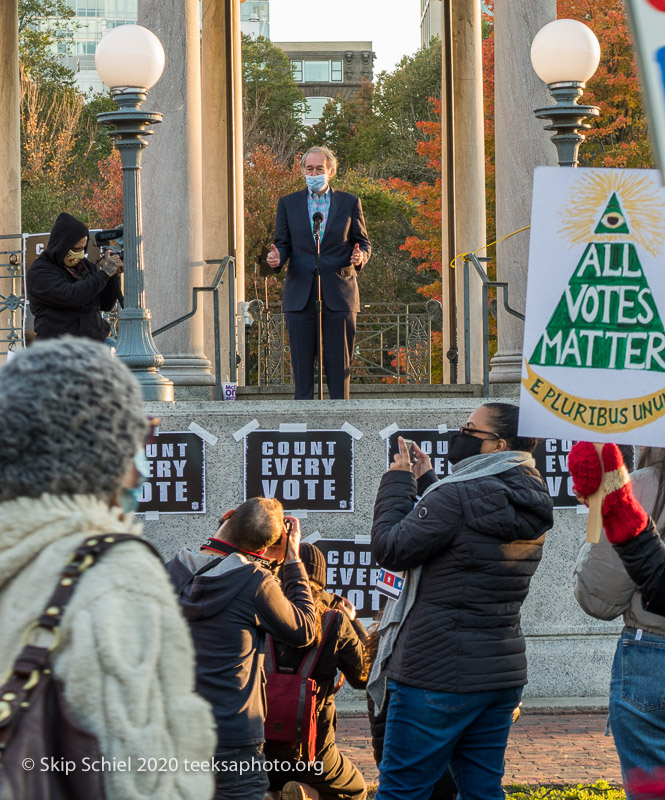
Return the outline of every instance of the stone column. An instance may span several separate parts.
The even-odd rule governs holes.
[[[446,208],[446,153],[445,82],[446,58],[443,59],[444,112],[443,117],[443,230],[444,321],[448,310],[447,298],[454,280],[456,300],[458,362],[457,367],[457,383],[465,383],[464,278],[464,259],[458,259],[454,271],[448,267],[453,257],[459,253],[474,251],[484,246],[486,239],[484,125],[482,69],[482,33],[480,4],[461,0],[452,0],[454,107],[454,144],[456,253],[449,253]],[[470,275],[471,383],[482,383],[482,307],[481,282],[473,270]],[[450,382],[450,363],[445,354],[449,346],[448,329],[444,322],[444,382]],[[444,49],[446,37],[444,29]]]
[[[499,238],[530,224],[533,172],[537,165],[556,165],[556,151],[543,128],[543,122],[534,118],[533,109],[551,104],[545,86],[535,73],[530,63],[530,49],[533,39],[540,28],[557,17],[556,0],[496,0],[494,9],[495,63],[496,233]],[[492,362],[490,380],[494,383],[520,383],[522,367],[523,321],[503,311],[502,298],[498,299],[498,351]],[[525,305],[529,239],[529,231],[524,231],[497,245],[497,278],[508,283],[510,306],[523,313]]]
[[[206,281],[210,282],[219,268],[216,262],[228,255],[236,257],[236,300],[241,303],[244,299],[244,208],[243,185],[242,77],[240,43],[240,0],[202,0],[202,71],[203,159],[205,175],[203,202],[203,250]],[[229,376],[231,359],[229,292],[227,279],[220,295],[221,363],[222,381]],[[212,302],[206,300],[206,346],[209,353],[214,352]],[[241,318],[236,329],[236,352],[243,354],[244,325]],[[242,371],[239,367],[238,377],[242,383]]]
[[[18,8],[16,0],[0,0],[0,129],[3,133],[0,137],[0,174],[3,178],[0,182],[0,235],[17,235],[17,240],[0,240],[1,250],[20,250],[21,242],[20,127],[18,49]],[[12,282],[9,273],[3,268],[0,278],[0,294],[7,296],[12,293]],[[0,327],[7,327],[10,318],[8,312],[0,312]],[[7,263],[7,257],[2,257],[3,262]],[[3,344],[0,348],[3,352],[6,348]],[[0,355],[0,360],[4,360],[4,356]]]
[[[164,113],[164,119],[145,151],[142,183],[146,302],[152,313],[154,330],[189,312],[192,307],[192,287],[203,285],[202,236],[201,88],[199,4],[197,0],[139,0],[138,23],[154,31],[166,50],[166,65],[164,75],[149,93],[146,108]],[[209,399],[214,381],[203,347],[203,314],[200,310],[195,316],[155,338],[155,343],[165,359],[161,372],[174,382],[176,399],[197,398]]]

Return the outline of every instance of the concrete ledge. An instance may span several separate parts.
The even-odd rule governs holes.
[[[417,398],[449,398],[482,397],[482,386],[478,384],[457,384],[453,385],[431,384],[382,384],[352,384],[350,390],[351,400],[362,399],[402,398],[406,400]],[[293,400],[294,387],[291,383],[284,385],[250,386],[239,386],[237,390],[237,400]],[[327,389],[324,385],[324,399],[329,399]],[[315,386],[315,395],[317,390]]]

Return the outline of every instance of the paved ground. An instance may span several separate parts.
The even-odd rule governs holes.
[[[602,778],[615,786],[621,784],[620,770],[612,738],[604,735],[606,716],[604,712],[574,711],[566,710],[552,712],[526,711],[512,729],[506,756],[505,784],[520,783],[534,785],[591,784]],[[339,716],[337,742],[344,753],[350,756],[362,771],[368,784],[376,784],[378,772],[373,760],[367,719],[360,714]]]

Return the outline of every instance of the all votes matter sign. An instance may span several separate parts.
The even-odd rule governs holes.
[[[276,430],[255,430],[245,436],[245,499],[260,496],[279,499],[286,510],[352,512],[354,503],[353,482],[353,437],[342,430],[313,430],[301,432],[287,432]]]
[[[665,271],[662,266],[665,259],[665,193],[656,170],[633,170],[539,168],[535,171],[524,343],[525,364],[520,399],[520,434],[529,436],[653,445],[665,443]]]

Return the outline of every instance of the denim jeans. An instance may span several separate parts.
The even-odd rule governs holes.
[[[219,747],[214,757],[216,790],[213,800],[263,800],[265,793],[268,789],[269,781],[265,767],[264,744],[231,748]]]
[[[650,772],[665,765],[665,636],[646,632],[637,641],[635,629],[625,628],[618,643],[612,668],[609,713],[610,725],[619,757],[624,784],[630,784],[631,774],[634,770]],[[627,800],[631,800],[634,796],[627,790]]]
[[[429,800],[433,787],[450,764],[457,787],[459,800],[505,800],[501,784],[504,770],[504,759],[513,713],[521,698],[522,687],[464,694],[432,691],[409,686],[393,680],[388,680],[389,699],[383,755],[380,766],[379,787],[375,800]]]

